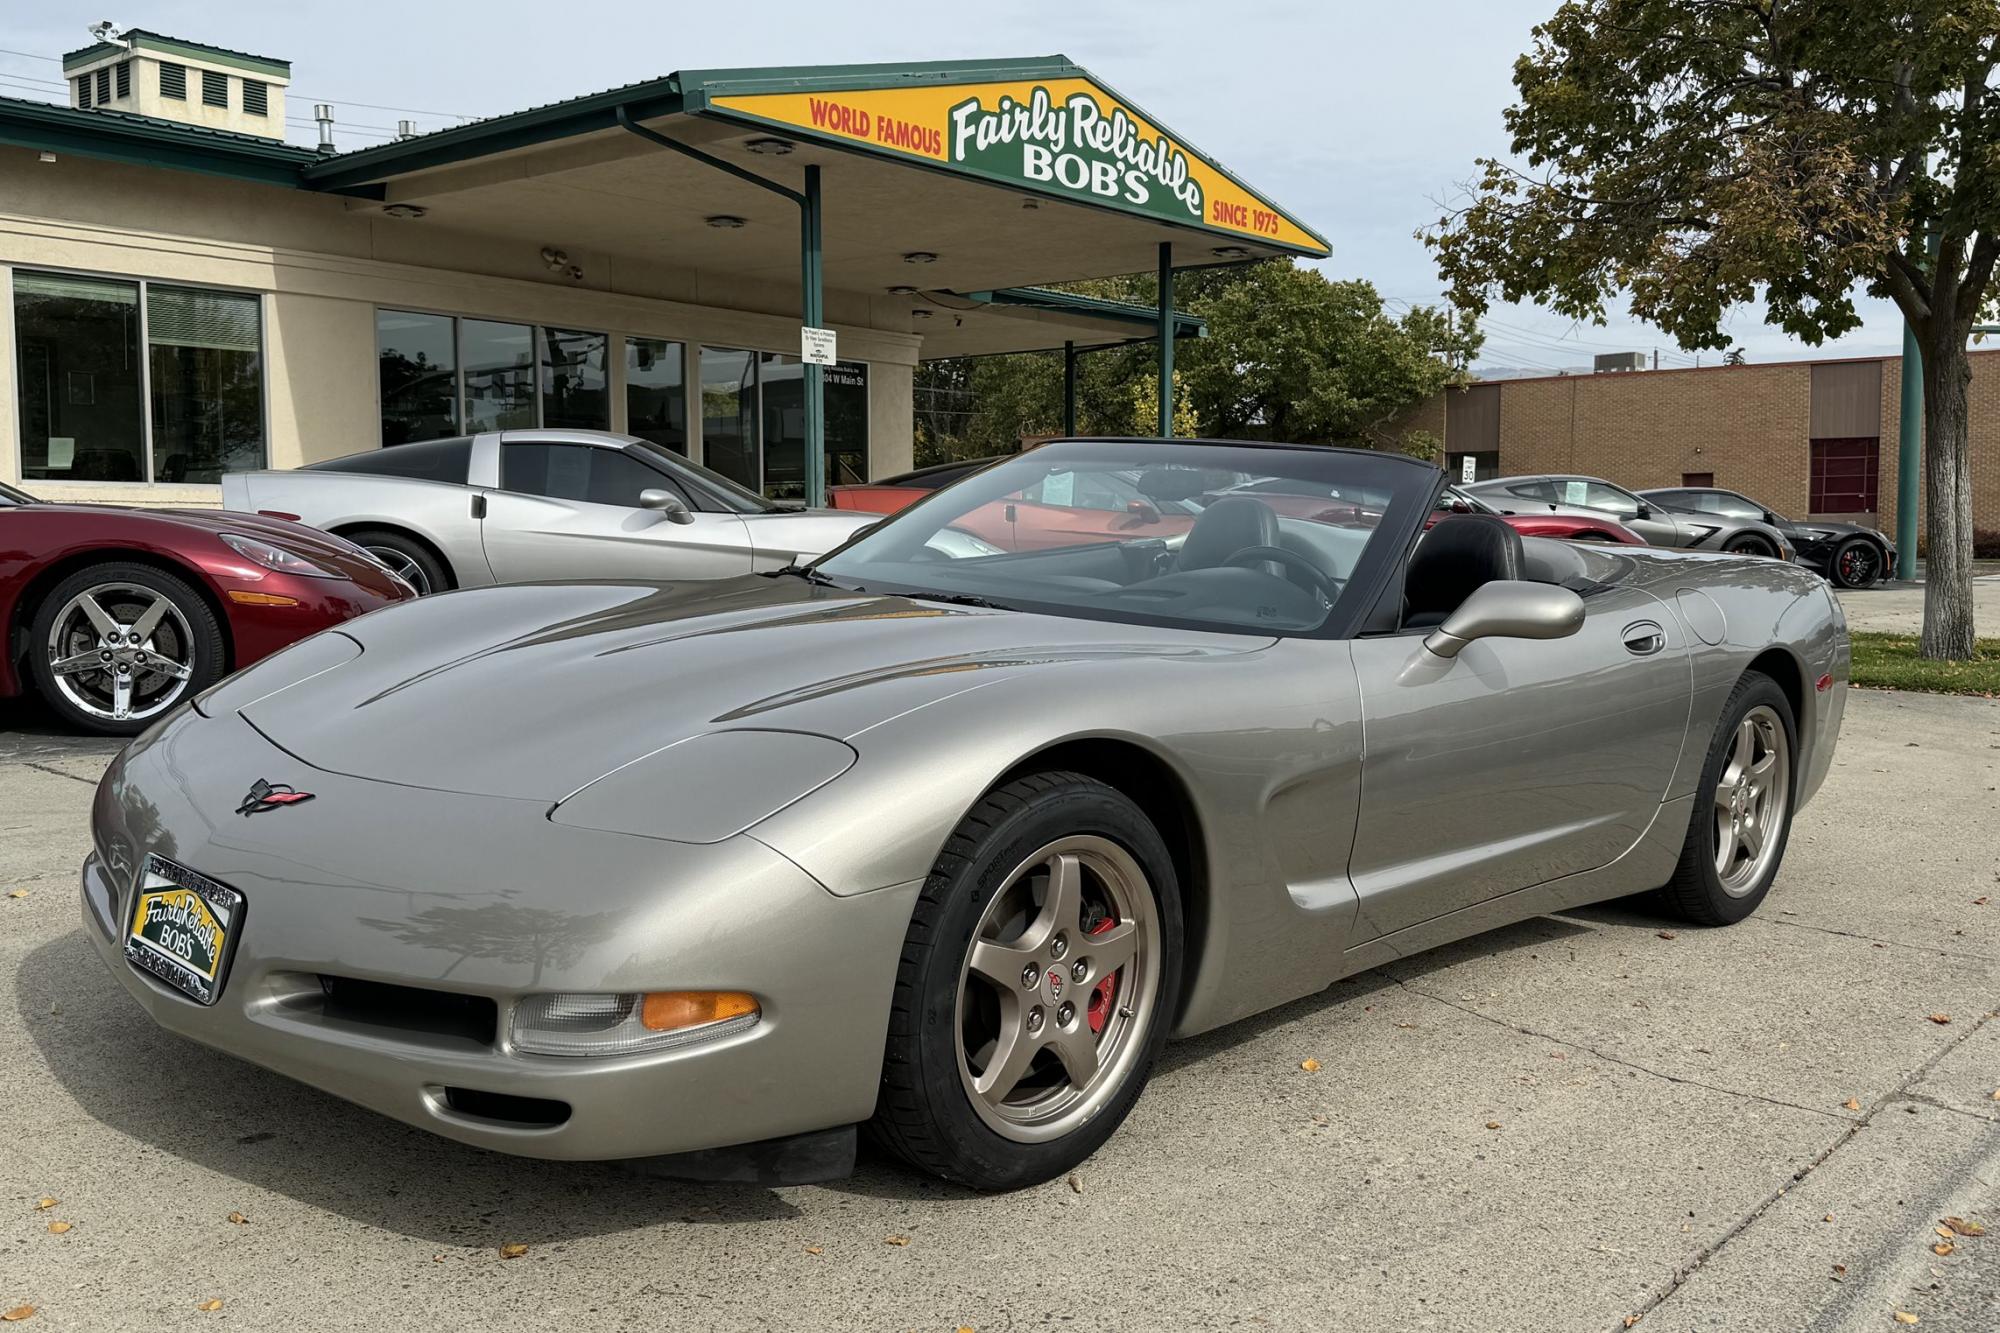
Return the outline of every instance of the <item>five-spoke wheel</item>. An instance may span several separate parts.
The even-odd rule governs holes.
[[[82,571],[56,586],[41,603],[31,631],[31,666],[46,701],[75,726],[112,734],[134,734],[222,673],[222,641],[215,617],[194,589],[177,577],[146,565],[106,564]]]
[[[1783,689],[1770,677],[1754,670],[1745,674],[1726,703],[1711,741],[1680,861],[1664,893],[1667,903],[1681,914],[1703,925],[1731,924],[1749,915],[1766,895],[1781,860],[1789,830],[1795,787],[1796,724],[1792,704]]]

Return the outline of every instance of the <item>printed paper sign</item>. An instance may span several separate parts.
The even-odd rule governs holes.
[[[804,363],[831,366],[837,361],[836,334],[832,329],[809,326],[802,326],[801,359]]]

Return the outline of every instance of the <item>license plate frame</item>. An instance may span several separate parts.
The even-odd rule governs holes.
[[[221,995],[240,938],[246,905],[243,893],[156,854],[147,855],[128,910],[124,915],[123,951],[130,965],[158,980],[199,1005],[213,1006]]]

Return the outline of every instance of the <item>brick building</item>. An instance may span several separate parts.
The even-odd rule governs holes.
[[[1742,491],[1793,517],[1846,518],[1895,532],[1901,360],[1888,357],[1669,370],[1565,375],[1478,383],[1431,400],[1402,424],[1443,439],[1446,467],[1455,478],[1471,455],[1479,477],[1558,471],[1598,475],[1635,489],[1708,484]],[[1976,527],[2000,529],[2000,351],[1975,351],[1969,409]]]

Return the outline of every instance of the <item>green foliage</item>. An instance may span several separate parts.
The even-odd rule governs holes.
[[[1271,439],[1402,448],[1433,457],[1436,441],[1400,429],[1398,419],[1448,385],[1463,382],[1462,366],[1480,342],[1474,324],[1422,306],[1394,318],[1367,281],[1331,281],[1318,271],[1278,260],[1176,274],[1175,306],[1208,319],[1209,337],[1179,341],[1176,350],[1175,432],[1185,436]],[[1062,354],[1038,353],[926,363],[917,373],[917,464],[1012,451],[1026,438],[1062,432]],[[1140,343],[1079,354],[1076,427],[1083,434],[1148,435],[1156,434],[1157,347]],[[1145,275],[1070,285],[1066,290],[1144,305],[1155,303],[1156,279]]]
[[[1990,698],[2000,696],[2000,640],[1978,639],[1971,657],[1963,660],[1939,661],[1921,657],[1918,637],[1910,635],[1868,632],[1852,633],[1851,683],[1860,687],[1977,695]]]

